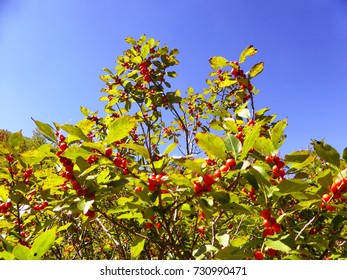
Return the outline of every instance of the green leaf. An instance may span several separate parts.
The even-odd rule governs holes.
[[[68,229],[72,224],[71,222],[68,223],[58,228],[57,232],[64,231]]]
[[[253,78],[254,77],[256,76],[263,71],[264,67],[264,63],[262,62],[255,64],[249,71],[249,76]]]
[[[21,260],[29,260],[33,259],[31,254],[31,250],[27,247],[20,244],[18,244],[14,247],[13,252],[13,253],[16,259]]]
[[[292,249],[288,246],[279,240],[274,240],[268,239],[264,242],[267,247],[275,250],[287,253],[289,253]]]
[[[273,143],[274,148],[277,149],[281,146],[285,139],[284,130],[287,125],[287,119],[284,119],[276,123],[272,130],[271,137],[271,139]]]
[[[259,137],[260,133],[261,125],[260,123],[255,126],[252,127],[251,131],[246,133],[242,149],[241,155],[241,159],[245,158],[247,155],[250,149],[253,148],[256,141]]]
[[[257,49],[254,48],[253,45],[248,46],[246,49],[245,48],[242,52],[240,56],[239,61],[241,63],[245,62],[245,61],[248,56],[252,56],[256,54],[257,53]]]
[[[209,59],[210,64],[213,69],[217,69],[222,68],[228,65],[228,61],[223,57],[219,56],[216,56]]]
[[[20,155],[22,161],[26,163],[28,165],[32,165],[40,163],[44,158],[48,157],[52,157],[54,156],[50,151],[51,146],[49,144],[45,144],[41,146],[36,150],[31,150],[24,152]]]
[[[22,136],[22,132],[20,131],[15,133],[14,133],[9,137],[9,141],[8,139],[10,145],[14,148],[18,148],[23,145],[24,141],[24,137]]]
[[[233,155],[235,159],[236,159],[238,155],[242,148],[242,145],[239,139],[237,138],[232,134],[226,134],[223,138],[223,140],[225,144],[226,150],[232,152]]]
[[[143,146],[142,146],[135,144],[130,143],[128,144],[121,144],[120,147],[130,149],[134,151],[139,155],[144,157],[146,159],[150,158],[149,157],[149,153],[147,149]]]
[[[87,142],[89,142],[91,141],[83,132],[80,128],[75,125],[67,124],[65,124],[60,127],[67,132],[69,134],[83,140]]]
[[[347,161],[347,147],[345,148],[344,149],[342,154],[342,158],[346,161]]]
[[[35,123],[39,129],[42,134],[49,140],[53,142],[57,141],[56,140],[55,133],[52,127],[49,125],[39,121],[32,118],[32,119]]]
[[[226,87],[228,87],[232,85],[237,83],[237,80],[235,79],[226,79],[222,81],[217,85],[221,88]]]
[[[140,255],[144,248],[145,243],[145,239],[141,237],[136,237],[131,246],[130,251],[131,255],[131,259],[137,259]]]
[[[112,143],[125,137],[128,136],[130,131],[135,127],[136,121],[134,117],[128,116],[121,116],[121,117],[114,120],[109,124],[108,131],[109,129],[108,134],[106,140],[108,144],[112,144]]]
[[[105,169],[103,170],[98,174],[97,179],[97,181],[96,179],[98,185],[100,185],[108,183],[110,178],[110,171],[109,169]]]
[[[63,156],[70,159],[75,160],[79,157],[81,157],[85,159],[89,156],[93,154],[94,153],[89,152],[89,151],[82,147],[74,146],[70,146],[72,147],[69,147],[64,151]]]
[[[340,156],[338,152],[331,146],[327,144],[323,141],[318,141],[314,140],[312,141],[314,149],[319,157],[325,161],[325,162],[330,163],[335,166],[338,167],[340,166]]]
[[[326,187],[330,186],[333,180],[333,175],[332,177],[331,171],[330,169],[326,169],[321,171],[317,174],[316,179],[318,183],[319,184],[324,187]]]
[[[141,52],[141,56],[144,60],[146,58],[150,51],[150,47],[146,44],[142,47]]]
[[[190,180],[186,177],[184,175],[180,174],[177,173],[176,175],[175,173],[170,175],[170,179],[177,185],[180,186],[192,186],[192,184]]]
[[[166,155],[167,155],[173,151],[176,147],[178,143],[179,142],[174,142],[169,145],[168,146],[164,151],[163,154]]]
[[[230,202],[230,196],[228,192],[221,191],[217,191],[215,192],[211,192],[212,197],[218,202],[221,204],[225,204]]]
[[[277,151],[274,147],[273,142],[269,139],[262,136],[258,138],[255,143],[254,148],[256,151],[264,155],[269,155],[278,153],[275,151]]]
[[[55,240],[56,236],[56,229],[50,229],[40,235],[34,242],[31,249],[30,250],[34,259],[38,260],[42,258],[45,253],[51,248]]]
[[[229,204],[225,204],[225,206],[232,210],[232,212],[236,214],[236,213],[240,213],[251,214],[255,212],[255,211],[251,206],[244,204],[231,203]],[[223,204],[223,208],[225,208],[224,206]]]
[[[310,183],[309,182],[296,179],[288,179],[280,182],[277,186],[281,195],[293,194],[294,193],[301,193],[306,189],[310,187]]]
[[[221,232],[216,235],[216,239],[219,243],[220,245],[225,247],[229,245],[230,235],[225,231],[223,232]]]
[[[201,257],[203,257],[205,253],[207,253],[213,251],[217,251],[219,250],[215,247],[211,245],[204,245],[202,246],[198,249],[193,251],[193,256],[198,259]]]
[[[212,158],[216,157],[220,159],[226,160],[226,146],[224,141],[218,136],[214,134],[208,133],[207,132],[203,133],[202,134],[201,132],[196,134],[196,141],[198,146],[204,151],[205,151],[208,156]]]
[[[40,260],[43,256],[52,246],[55,240],[56,236],[56,230],[54,229],[50,229],[52,230],[48,230],[37,237],[33,244],[31,249],[25,246],[23,246],[19,244],[14,248],[13,253],[16,258],[20,260]]]
[[[315,157],[309,150],[302,150],[300,151],[296,151],[286,155],[285,158],[285,162],[293,168],[296,169],[300,169],[308,165],[314,161]]]
[[[224,260],[241,260],[245,258],[245,251],[237,247],[231,246],[229,246],[225,248],[216,253],[215,258],[215,259]]]
[[[204,160],[202,159],[193,159],[181,157],[173,157],[175,163],[179,165],[187,168],[191,171],[193,171],[199,174],[203,173],[202,172],[201,166],[204,162]]]
[[[7,260],[14,260],[15,258],[16,257],[12,254],[6,251],[2,251],[1,253],[0,251],[0,259]]]
[[[132,62],[136,64],[140,64],[142,62],[142,58],[139,56],[135,56],[137,57],[133,57],[131,60]]]

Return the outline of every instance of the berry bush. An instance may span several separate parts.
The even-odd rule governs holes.
[[[162,46],[159,41],[143,36],[138,40],[126,38],[129,48],[118,58],[114,70],[104,69],[105,74],[100,77],[105,83],[100,101],[105,103],[104,112],[99,113],[81,106],[82,119],[75,124],[48,124],[33,120],[47,141],[37,148],[22,152],[24,138],[20,132],[13,133],[8,140],[0,143],[0,259],[257,259],[346,259],[347,150],[341,155],[332,147],[323,141],[312,141],[309,149],[281,155],[280,148],[286,138],[284,131],[288,120],[277,120],[275,115],[269,114],[269,108],[256,109],[255,100],[259,92],[253,81],[264,69],[263,62],[256,63],[247,71],[243,69],[246,59],[251,59],[258,51],[249,45],[235,62],[216,55],[210,59],[211,70],[204,89],[196,93],[192,87],[183,92],[171,88],[170,81],[178,75],[172,68],[179,63],[177,59],[178,50]]]

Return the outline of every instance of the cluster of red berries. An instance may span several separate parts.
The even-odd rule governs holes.
[[[247,194],[248,197],[253,201],[255,201],[257,197],[256,194],[256,189],[252,186],[251,190],[249,192],[246,188],[242,188],[242,190],[241,191]]]
[[[200,226],[196,228],[197,232],[200,234],[200,238],[203,238],[205,234],[205,227],[204,226]]]
[[[273,175],[271,176],[275,179],[279,178],[280,181],[284,180],[285,172],[286,171],[282,168],[285,166],[285,163],[281,160],[279,156],[275,155],[277,156],[267,156],[265,157],[265,161],[268,163],[274,163],[274,165],[272,167]]]
[[[23,176],[23,181],[25,184],[29,184],[30,182],[30,176],[31,176],[33,172],[32,168],[28,168],[24,171]]]
[[[342,196],[346,191],[347,193],[347,178],[338,178],[340,179],[336,179],[330,187],[329,190],[333,194],[327,193],[322,195],[322,202],[321,207],[326,209],[329,211],[334,211],[335,209],[336,208],[331,205],[328,204],[334,200],[334,199],[338,199],[344,202],[346,201],[346,198],[342,197]]]
[[[9,162],[7,163],[12,163],[14,161],[14,157],[10,154],[9,153],[6,157],[6,160]]]
[[[80,184],[76,179],[73,173],[74,164],[71,159],[62,156],[62,154],[68,147],[67,143],[65,142],[66,138],[66,137],[58,132],[57,131],[56,136],[59,137],[59,149],[56,154],[59,158],[59,160],[62,164],[63,166],[65,171],[63,171],[60,175],[67,180],[62,184],[62,188],[64,191],[68,190],[68,186],[67,183],[70,182],[72,186],[72,187],[76,192],[78,196],[82,196],[90,198],[95,198],[95,194],[90,194],[88,189],[87,188],[83,188]]]
[[[97,159],[99,159],[97,155],[94,154],[89,156],[88,155],[87,162],[92,165],[93,164],[99,160]]]
[[[210,174],[205,174],[203,178],[202,183],[198,182],[194,182],[194,190],[197,196],[201,196],[204,192],[210,192],[212,189],[212,185],[215,181],[213,176]]]
[[[148,181],[148,190],[152,192],[153,192],[159,189],[159,188],[163,182],[163,177],[167,175],[166,174],[165,172],[161,172],[160,174],[153,173],[149,176]]]
[[[257,260],[264,260],[265,258],[264,254],[259,250],[258,250],[254,252],[254,259]],[[276,252],[278,251],[271,248],[267,248],[266,250],[267,256],[268,254],[271,258],[272,257],[276,256],[278,252]]]
[[[268,236],[274,235],[274,233],[278,233],[281,231],[281,227],[280,224],[277,223],[276,219],[272,217],[270,211],[267,209],[265,209],[261,211],[260,216],[264,219],[263,224],[266,228],[263,232],[263,234],[264,238]]]
[[[88,210],[84,215],[90,218],[91,219],[95,218],[95,214],[96,215],[94,211],[90,210]]]
[[[247,79],[246,75],[243,70],[241,70],[239,66],[239,62],[235,61],[231,63],[235,64],[238,67],[233,69],[231,72],[232,75],[236,78],[240,77],[246,80]],[[238,81],[239,86],[243,89],[247,89],[246,88],[250,91],[253,89],[253,85],[248,81],[247,86],[246,86],[240,81]]]
[[[221,178],[222,177],[222,173],[228,172],[231,169],[235,167],[236,163],[235,159],[231,158],[226,160],[225,164],[221,165],[219,169],[218,169],[214,172],[214,176],[217,178]]]
[[[128,161],[128,160],[124,158],[124,155],[122,155],[119,153],[117,153],[113,160],[114,165],[117,167],[122,168],[123,172],[124,176],[125,175],[129,174],[129,171],[127,167]]]
[[[0,212],[4,214],[6,214],[8,211],[12,206],[12,205],[11,201],[6,201],[8,202],[4,202],[0,204]]]
[[[44,209],[49,205],[47,201],[44,201],[43,203],[35,205],[36,206],[32,207],[32,210],[36,210],[39,211]]]
[[[149,82],[151,81],[150,71],[149,71],[148,67],[150,64],[150,62],[148,61],[143,61],[139,66],[140,74],[144,77],[144,81]]]
[[[163,225],[159,222],[155,222],[155,217],[153,214],[150,218],[150,221],[146,222],[145,226],[147,229],[151,229],[153,226],[153,224],[156,228],[160,229],[162,226]]]

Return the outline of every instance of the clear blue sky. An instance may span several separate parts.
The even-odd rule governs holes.
[[[103,67],[113,68],[115,59],[128,47],[123,38],[130,36],[137,38],[143,33],[181,51],[178,57],[181,63],[176,69],[179,75],[174,86],[184,92],[189,85],[199,91],[204,87],[209,68],[208,59],[217,54],[231,60],[238,59],[240,52],[248,45],[253,44],[258,50],[257,56],[249,60],[253,63],[265,61],[265,70],[254,82],[261,92],[256,98],[256,108],[268,107],[281,118],[288,117],[289,126],[286,130],[288,137],[282,150],[282,154],[307,147],[311,139],[324,139],[341,152],[347,144],[346,115],[347,99],[347,0],[302,0],[298,1],[258,0],[239,1],[227,0],[200,1],[196,0],[133,0],[129,1],[105,0],[96,1],[76,0],[0,0],[0,128],[16,131],[22,129],[25,136],[31,136],[35,126],[30,117],[49,123],[75,123],[82,118],[79,109],[80,104],[92,110],[102,111],[103,105],[98,100],[103,83],[99,79]]]

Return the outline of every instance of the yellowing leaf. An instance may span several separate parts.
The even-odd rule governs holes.
[[[216,56],[209,59],[210,64],[213,69],[217,69],[222,68],[228,65],[228,61],[223,57],[219,56]]]
[[[264,64],[265,63],[261,62],[256,64],[250,69],[249,74],[249,76],[252,77],[252,78],[256,76],[263,71],[264,67]]]
[[[197,133],[196,136],[197,145],[204,151],[205,151],[208,156],[212,158],[215,157],[225,160],[226,158],[226,146],[223,140],[218,136],[213,134],[207,133]]]
[[[111,122],[108,128],[108,134],[106,140],[108,144],[112,144],[112,143],[125,137],[129,135],[129,133],[134,127],[136,122],[135,118],[134,118],[130,116],[123,116],[119,118],[118,118]]]
[[[242,52],[240,56],[239,61],[241,63],[245,62],[245,61],[248,56],[252,56],[256,54],[257,53],[257,49],[254,48],[253,45],[248,46],[246,49],[245,48]]]

